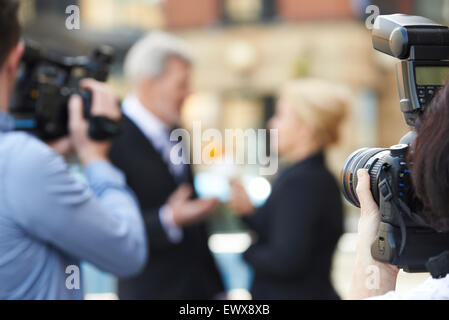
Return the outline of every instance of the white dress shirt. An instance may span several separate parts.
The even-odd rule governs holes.
[[[130,95],[123,100],[122,109],[123,113],[131,120],[144,135],[159,153],[168,167],[170,172],[176,180],[181,180],[185,177],[187,168],[184,164],[176,165],[170,160],[170,152],[174,144],[170,140],[170,127],[152,113],[147,108],[146,109],[135,95]],[[164,229],[169,239],[174,243],[178,243],[182,241],[183,235],[183,231],[173,222],[173,215],[169,208],[165,205],[159,209],[159,218]]]
[[[434,279],[431,277],[421,284],[413,289],[407,292],[401,293],[393,291],[381,296],[373,297],[367,300],[449,300],[449,274],[445,277],[440,279]]]

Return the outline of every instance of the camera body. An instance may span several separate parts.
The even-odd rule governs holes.
[[[416,132],[412,131],[400,140],[400,144],[387,148],[364,148],[356,151],[345,162],[342,172],[343,195],[352,204],[361,207],[356,192],[358,169],[367,169],[370,175],[370,184],[372,195],[379,207],[381,220],[377,237],[371,248],[371,254],[376,260],[396,265],[408,272],[424,272],[429,270],[429,261],[434,257],[449,249],[449,233],[440,233],[425,223],[419,214],[423,209],[422,203],[415,195],[410,176],[412,166],[408,158]],[[401,110],[408,125],[414,127],[419,116],[425,109],[440,88],[449,82],[449,28],[422,17],[395,14],[377,17],[373,30],[373,45],[375,49],[402,60],[397,64],[397,75]]]
[[[90,57],[65,57],[45,52],[36,43],[27,43],[26,49],[19,70],[16,88],[10,104],[10,110],[15,119],[16,130],[27,131],[46,141],[51,141],[68,135],[68,101],[71,95],[78,94],[83,98],[84,117],[89,120],[89,136],[95,140],[105,140],[113,138],[120,133],[119,123],[104,117],[94,117],[90,115],[90,111],[92,99],[92,92],[79,88],[79,81],[84,78],[92,78],[103,82],[107,80],[109,74],[110,66],[113,61],[114,53],[112,48],[105,46],[97,48]]]
[[[356,173],[358,169],[367,169],[370,175],[370,180],[372,195],[380,209],[380,220],[379,231],[375,241],[371,247],[371,254],[376,260],[396,265],[408,272],[427,272],[426,262],[431,258],[439,254],[449,247],[449,233],[439,233],[425,223],[421,217],[416,213],[422,210],[422,203],[415,197],[410,177],[410,165],[407,158],[410,145],[403,143],[387,148],[365,148],[358,150],[351,155],[346,162],[343,169],[343,192],[346,199],[359,208],[360,204],[355,189],[358,182]]]

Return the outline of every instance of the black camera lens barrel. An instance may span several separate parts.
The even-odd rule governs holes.
[[[360,207],[360,203],[356,191],[358,181],[357,172],[360,169],[368,169],[370,176],[371,191],[376,202],[379,200],[377,186],[377,182],[381,168],[384,162],[382,160],[386,152],[389,152],[389,149],[381,148],[362,148],[354,152],[349,156],[344,165],[341,174],[342,186],[343,194],[346,200],[356,207]]]

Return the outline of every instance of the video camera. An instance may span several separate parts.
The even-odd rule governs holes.
[[[82,96],[84,116],[89,122],[89,135],[92,139],[101,141],[111,139],[120,133],[119,123],[104,117],[95,117],[90,115],[92,92],[79,88],[79,81],[84,78],[92,78],[103,82],[107,80],[110,68],[114,58],[114,52],[111,47],[103,46],[96,49],[90,57],[66,57],[44,51],[36,44],[28,41],[18,74],[17,85],[10,104],[10,110],[15,119],[15,129],[31,132],[43,140],[52,141],[68,135],[68,102],[71,95],[76,94]]]
[[[415,195],[410,176],[410,164],[407,157],[410,146],[416,136],[416,131],[412,131],[401,139],[400,144],[387,149],[383,148],[363,148],[352,153],[344,164],[341,175],[344,196],[352,204],[360,208],[360,203],[356,193],[357,179],[356,173],[360,169],[368,169],[372,195],[379,206],[381,218],[378,236],[371,248],[371,254],[376,260],[395,265],[407,272],[429,272],[436,278],[446,275],[449,271],[449,233],[440,233],[425,223],[419,215],[423,208],[422,204]],[[402,60],[397,64],[397,75],[400,99],[400,106],[407,124],[414,129],[418,117],[425,109],[435,95],[449,80],[449,28],[438,24],[424,17],[396,14],[378,16],[374,23],[372,36],[374,49]]]

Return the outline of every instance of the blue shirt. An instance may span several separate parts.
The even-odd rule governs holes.
[[[71,277],[76,275],[73,270],[79,267],[81,259],[88,262],[103,270],[120,277],[130,276],[140,271],[146,262],[147,246],[143,223],[138,204],[133,194],[127,187],[124,176],[117,168],[105,161],[94,162],[85,168],[88,187],[72,176],[65,161],[42,142],[30,135],[22,132],[11,132],[11,117],[0,112],[0,299],[83,299],[83,288],[75,289]]]

